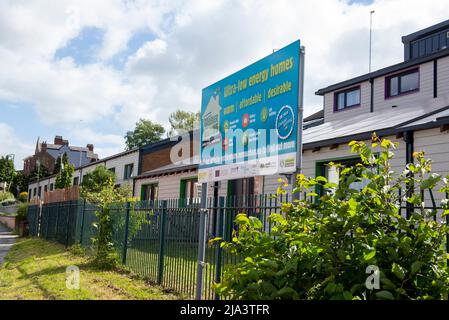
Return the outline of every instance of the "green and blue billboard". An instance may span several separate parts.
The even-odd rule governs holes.
[[[200,168],[199,175],[200,182],[207,182],[275,174],[295,172],[297,165],[296,161],[298,126],[298,97],[300,82],[300,42],[299,40],[204,89],[202,93],[201,118]]]

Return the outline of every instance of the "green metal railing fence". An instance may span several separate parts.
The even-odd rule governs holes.
[[[214,291],[215,284],[220,282],[226,266],[238,262],[240,258],[222,250],[218,242],[210,243],[210,240],[218,237],[228,241],[238,229],[234,222],[237,214],[242,213],[257,217],[262,221],[264,230],[271,232],[271,225],[268,218],[269,214],[281,212],[282,203],[290,201],[289,195],[260,195],[247,197],[221,197],[207,199],[204,213],[200,208],[199,199],[131,202],[125,204],[109,207],[113,225],[113,241],[122,263],[135,273],[151,282],[178,293],[185,298],[218,299],[226,299],[226,297],[218,297]],[[82,200],[76,201],[28,207],[29,235],[58,242],[66,246],[79,244],[86,248],[92,248],[94,244],[91,240],[96,236],[98,219],[95,213],[99,208]],[[199,262],[200,239],[204,239],[205,253],[204,259]],[[441,217],[441,208],[434,205],[432,210]],[[400,203],[400,212],[411,208]],[[198,280],[198,274],[202,274],[202,278]],[[413,210],[422,210],[422,208],[413,208]],[[203,272],[198,273],[200,266]],[[448,216],[445,222],[449,224]]]
[[[194,299],[197,284],[198,254],[201,215],[199,199],[172,199],[174,200],[132,202],[122,205],[110,206],[113,228],[113,241],[122,262],[135,273],[154,283],[158,284],[187,298]],[[267,231],[271,228],[267,218],[270,213],[279,212],[282,201],[289,201],[287,196],[262,195],[264,196],[216,198],[207,200],[207,214],[205,218],[206,247],[205,268],[202,281],[202,299],[219,299],[215,294],[214,285],[220,281],[224,268],[227,264],[235,262],[239,259],[224,252],[218,243],[209,244],[210,239],[221,237],[229,241],[236,227],[234,221],[238,212],[260,217]],[[97,231],[95,224],[99,221],[96,215],[97,207],[82,200],[48,204],[41,206],[28,206],[28,216],[30,235],[57,242],[67,246],[78,244],[90,249],[95,245],[92,241]]]

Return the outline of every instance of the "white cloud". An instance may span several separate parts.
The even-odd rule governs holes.
[[[33,152],[34,146],[23,142],[19,140],[16,133],[12,127],[4,123],[0,123],[0,156],[5,156],[10,154],[14,154],[15,161],[15,165],[16,169],[21,170],[23,167],[23,159]]]
[[[106,117],[113,119],[114,125],[125,133],[139,118],[146,117],[166,124],[169,114],[179,108],[195,111],[199,109],[202,88],[285,45],[299,38],[307,48],[306,69],[306,115],[321,108],[322,99],[313,94],[318,89],[366,72],[368,68],[368,41],[369,11],[375,8],[374,33],[374,69],[401,62],[403,50],[400,36],[447,19],[447,0],[378,0],[370,6],[350,5],[344,1],[333,0],[311,1],[282,0],[274,1],[247,0],[219,1],[200,0],[184,1],[143,0],[129,1],[112,0],[80,1],[63,0],[57,1],[41,0],[31,1],[0,1],[0,99],[11,104],[25,102],[33,104],[41,121],[57,126],[76,125],[81,119],[90,131],[81,131],[88,140],[95,131],[95,120]],[[85,27],[93,26],[105,31],[105,39],[98,53],[98,63],[78,67],[70,57],[57,62],[54,58],[55,51],[63,47]],[[129,39],[140,30],[149,30],[156,36],[155,40],[143,44],[140,49],[129,57],[124,70],[116,70],[107,64],[108,60],[125,48]],[[118,138],[105,132],[94,138],[118,147]]]

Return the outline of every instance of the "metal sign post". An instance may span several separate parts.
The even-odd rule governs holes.
[[[299,79],[298,102],[298,119],[297,142],[297,146],[296,163],[297,167],[296,170],[296,174],[291,175],[292,197],[292,201],[299,200],[301,196],[299,192],[292,192],[295,188],[296,184],[297,175],[301,173],[302,169],[302,157],[303,145],[302,147],[303,139],[303,125],[304,103],[304,91],[305,57],[305,47],[301,45],[300,52],[300,58]]]
[[[199,227],[198,250],[198,259],[197,274],[196,293],[195,297],[197,301],[202,299],[203,283],[203,278],[205,263],[206,236],[206,229],[207,207],[207,183],[202,183],[202,188],[200,208],[200,223]]]

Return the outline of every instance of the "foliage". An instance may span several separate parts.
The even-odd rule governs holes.
[[[29,181],[36,181],[43,178],[50,176],[51,174],[47,167],[42,164],[38,165],[40,166],[36,166],[36,168],[31,172],[29,177]]]
[[[25,221],[27,218],[28,204],[26,203],[20,203],[17,212],[17,219],[20,221]]]
[[[68,188],[72,186],[72,180],[74,171],[74,167],[73,165],[69,163],[67,153],[64,153],[64,154],[61,161],[62,161],[61,167],[59,172],[56,177],[55,186],[56,189],[63,189]]]
[[[83,192],[88,192],[92,193],[99,192],[103,189],[108,187],[110,184],[115,185],[115,174],[111,171],[107,169],[105,165],[101,165],[96,167],[94,171],[88,173],[84,176],[82,184],[81,184]]]
[[[60,171],[62,167],[62,158],[63,157],[59,156],[58,157],[56,160],[53,172],[53,174],[58,174]]]
[[[396,145],[373,135],[372,149],[361,142],[350,143],[352,150],[360,155],[362,163],[353,167],[341,168],[341,178],[338,185],[329,182],[323,176],[312,179],[299,174],[294,192],[309,192],[308,196],[318,196],[309,191],[319,185],[326,191],[319,201],[302,200],[283,204],[283,214],[272,214],[269,219],[274,225],[272,234],[268,234],[262,230],[262,223],[254,217],[239,215],[236,220],[239,228],[232,241],[220,244],[232,253],[241,256],[242,262],[227,268],[222,283],[217,286],[218,293],[236,299],[446,299],[449,286],[449,277],[445,244],[448,231],[447,226],[434,220],[435,212],[424,207],[421,191],[428,189],[438,191],[437,184],[443,181],[441,192],[449,192],[449,175],[445,180],[431,171],[431,161],[424,158],[423,153],[415,153],[415,164],[409,164],[403,172],[397,175],[393,173],[390,162]],[[379,267],[380,289],[368,290],[366,283],[368,276],[366,269],[371,265]],[[399,211],[401,200],[418,207],[407,219]],[[352,183],[365,178],[369,183],[361,190],[351,189]],[[442,201],[445,215],[449,214],[448,199]],[[378,157],[373,149],[380,146],[381,152]],[[372,167],[378,167],[378,172],[373,172]]]
[[[14,200],[15,198],[13,194],[9,192],[0,192],[0,202],[2,202],[8,200]]]
[[[127,149],[128,150],[141,147],[161,140],[165,132],[165,130],[163,126],[159,124],[155,123],[150,120],[140,119],[136,124],[136,128],[132,131],[128,132],[125,137]]]
[[[6,182],[9,186],[12,182],[15,174],[14,163],[12,159],[11,160],[8,156],[6,157],[0,157],[0,182]]]
[[[28,192],[21,192],[19,195],[18,199],[19,201],[24,203],[28,201]]]
[[[99,174],[104,171],[99,166],[95,171],[94,177],[98,177],[98,179],[91,179],[92,183],[82,188],[81,193],[84,198],[90,203],[94,204],[98,208],[95,213],[99,221],[94,225],[98,231],[93,241],[96,246],[96,250],[95,263],[101,268],[107,269],[116,267],[118,260],[118,255],[114,245],[113,231],[114,223],[114,219],[113,212],[119,211],[123,211],[127,201],[129,200],[131,192],[129,188],[115,188],[113,179],[108,175]]]
[[[24,175],[22,171],[18,171],[15,175],[13,181],[13,183],[11,187],[11,191],[14,193],[16,197],[20,197],[20,194],[28,191],[29,179],[30,178],[25,175]]]
[[[183,131],[186,132],[199,128],[200,120],[200,112],[190,112],[181,110],[177,110],[177,111],[171,114],[169,118],[169,122],[171,126],[171,129],[168,136],[172,137],[181,134]]]

